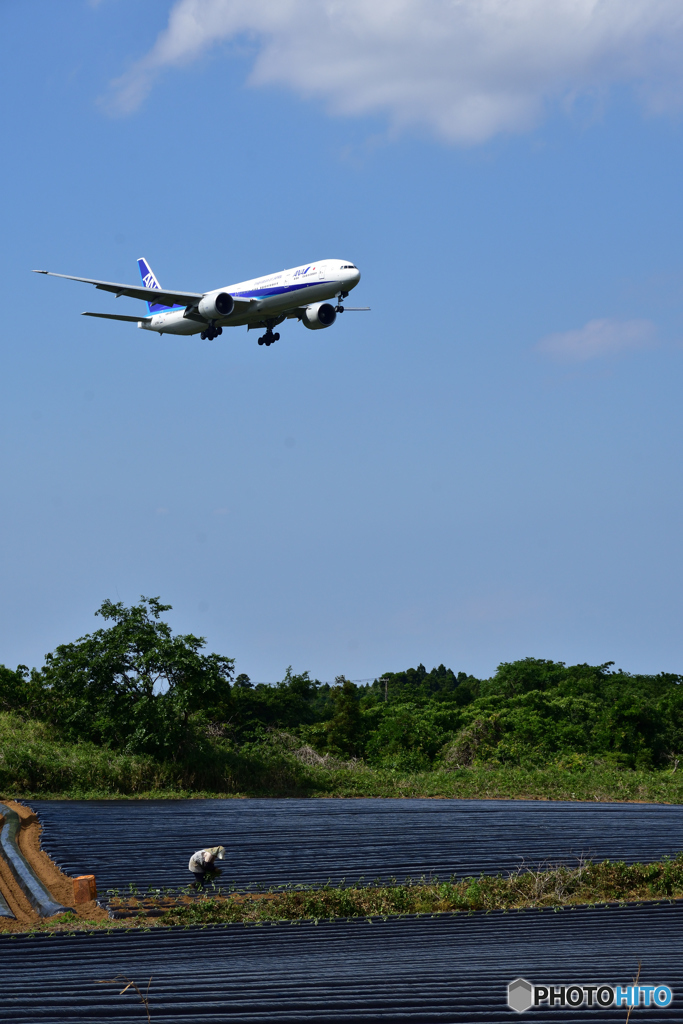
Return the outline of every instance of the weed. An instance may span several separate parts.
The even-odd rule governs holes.
[[[400,885],[385,885],[291,889],[267,894],[203,896],[167,911],[160,920],[166,924],[253,923],[362,917],[370,918],[414,914],[545,908],[683,898],[683,852],[674,859],[646,865],[607,861],[599,865],[582,859],[575,867],[560,865],[517,870],[507,875],[483,875],[444,882],[435,879]]]

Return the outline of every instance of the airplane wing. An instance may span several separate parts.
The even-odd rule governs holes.
[[[165,289],[152,289],[137,285],[129,285],[54,273],[42,270],[38,270],[34,272],[94,285],[97,289],[113,293],[116,297],[125,296],[150,301],[154,304],[173,305],[195,305],[202,297],[203,293],[172,291]]]
[[[136,323],[142,321],[148,321],[152,318],[148,316],[139,316],[139,317],[123,315],[92,312],[84,312],[80,315],[85,315],[94,317],[110,319]]]
[[[117,297],[126,296],[158,304],[170,306],[176,305],[195,306],[205,293],[184,292],[165,289],[155,289],[142,286],[110,282],[59,274],[43,270],[37,270],[33,272],[94,285],[97,289],[113,293]],[[257,303],[256,299],[233,296],[235,309],[242,313]],[[146,319],[143,317],[129,319],[136,320]],[[85,314],[103,316],[105,314]]]

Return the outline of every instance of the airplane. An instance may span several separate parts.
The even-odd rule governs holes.
[[[140,258],[137,260],[143,287],[84,278],[38,270],[33,272],[94,285],[97,289],[146,301],[149,315],[141,317],[109,313],[85,312],[81,315],[136,323],[139,328],[163,334],[188,335],[200,334],[202,339],[212,340],[221,334],[223,327],[246,326],[248,330],[265,327],[265,332],[258,340],[259,345],[271,346],[281,336],[272,330],[286,319],[298,319],[309,330],[328,328],[334,323],[338,314],[347,311],[366,311],[369,307],[344,307],[343,301],[358,283],[361,275],[356,266],[347,261],[329,259],[202,293],[168,290],[161,287],[146,259]]]

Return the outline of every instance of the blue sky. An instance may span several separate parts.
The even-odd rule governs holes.
[[[572,0],[465,3],[481,16],[475,41],[432,0],[393,0],[377,0],[371,24],[362,22],[360,0],[348,0],[355,23],[335,24],[336,5],[270,0],[27,1],[0,6],[3,148],[1,180],[3,308],[0,408],[3,496],[0,508],[0,662],[40,664],[46,652],[97,627],[93,613],[105,597],[132,603],[145,593],[173,605],[173,628],[206,636],[209,648],[231,656],[255,680],[279,680],[288,665],[328,680],[341,672],[357,680],[422,662],[488,676],[500,661],[530,656],[616,665],[634,671],[683,670],[681,571],[683,302],[681,81],[668,49],[683,33],[676,5],[662,0],[651,24],[640,0],[604,4],[588,60],[583,52],[593,5]],[[81,318],[81,310],[137,312],[141,304],[29,273],[34,268],[134,283],[142,254],[165,285],[199,291],[328,256],[352,260],[363,273],[353,299],[373,312],[346,315],[326,332],[285,324],[278,344],[266,349],[240,328],[212,342],[147,335],[126,324]],[[518,15],[517,31],[501,33],[503,10]],[[538,35],[538,5],[549,14]]]

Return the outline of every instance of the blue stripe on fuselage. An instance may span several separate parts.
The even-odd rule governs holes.
[[[228,291],[233,296],[239,298],[256,298],[271,297],[275,296],[303,290],[303,289],[326,285],[337,284],[338,282],[329,281],[309,280],[309,281],[288,286],[279,286],[271,288],[256,289],[245,291]],[[148,301],[149,311],[151,314],[185,309],[186,307],[181,305],[165,306],[158,304],[151,305]]]
[[[279,286],[271,288],[255,289],[237,292],[230,292],[233,296],[250,298],[271,296],[289,293],[307,288],[338,283],[331,281],[310,280],[304,283],[287,286]]]

